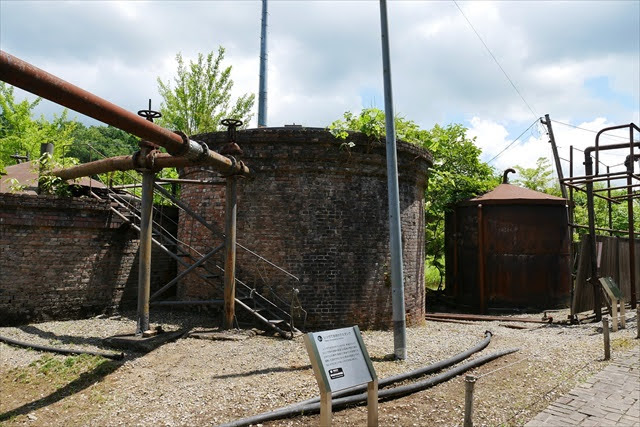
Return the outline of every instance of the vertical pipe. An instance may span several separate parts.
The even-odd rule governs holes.
[[[592,179],[593,169],[593,161],[591,157],[591,150],[587,149],[585,152],[585,176],[587,176],[586,190],[587,194],[587,203],[589,227],[589,240],[591,267],[591,277],[590,277],[594,298],[594,310],[596,321],[602,320],[601,306],[600,289],[598,279],[597,250],[596,245],[595,217],[593,183]]]
[[[139,255],[138,299],[137,314],[137,323],[136,336],[140,336],[149,329],[149,311],[150,289],[152,237],[152,219],[154,172],[146,170],[144,170],[143,175],[141,205],[141,213]]]
[[[575,313],[574,301],[575,289],[574,259],[575,258],[574,247],[574,235],[573,231],[574,217],[574,206],[573,187],[569,187],[569,212],[570,234],[570,273],[571,277],[570,290],[570,297],[571,301],[570,306],[570,311],[571,317],[573,320]],[[570,147],[570,166],[569,175],[572,179],[574,175],[573,162],[573,144]]]
[[[477,212],[478,243],[477,241],[478,249],[478,277],[479,299],[479,305],[480,313],[483,314],[486,312],[485,299],[485,268],[484,233],[484,229],[483,208],[482,204],[479,204]]]
[[[259,89],[258,112],[258,127],[266,127],[267,101],[266,78],[267,80],[267,40],[267,0],[262,0],[261,39],[259,77]]]
[[[611,167],[607,166],[607,176],[608,174],[607,181],[607,194],[608,198],[607,202],[608,210],[608,226],[611,231],[609,232],[610,236],[614,236],[613,229],[612,213],[611,190],[611,180],[609,175],[610,173],[610,168]]]
[[[386,0],[380,0],[381,31],[385,109],[386,135],[387,174],[388,192],[390,236],[393,318],[394,338],[394,353],[396,358],[404,360],[407,356],[406,343],[406,331],[402,251],[399,193],[395,126],[392,94],[387,12]]]
[[[630,125],[630,156],[628,157],[627,170],[627,197],[629,244],[629,269],[630,291],[631,307],[632,309],[636,308],[637,299],[635,269],[635,250],[634,215],[633,204],[632,177],[634,170],[634,160],[633,131],[633,127]]]
[[[223,329],[232,329],[235,316],[235,276],[236,254],[236,225],[237,203],[237,177],[231,176],[226,180],[225,233],[225,261],[224,284],[224,316]]]

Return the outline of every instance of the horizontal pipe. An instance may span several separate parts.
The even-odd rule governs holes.
[[[425,315],[433,318],[450,319],[459,320],[482,321],[512,321],[517,322],[540,323],[551,323],[552,319],[553,318],[549,318],[549,320],[540,320],[531,318],[498,316],[486,315],[460,314],[448,313],[428,313]]]
[[[51,175],[59,177],[66,180],[115,171],[123,171],[136,169],[145,166],[137,165],[133,155],[126,155],[107,158],[63,169],[52,170]],[[158,153],[154,159],[154,168],[183,167],[200,163],[183,157],[175,157],[165,153]],[[237,165],[242,174],[248,174],[249,170],[245,165],[240,162]],[[230,166],[224,172],[230,174],[238,172],[238,168]]]
[[[203,305],[222,305],[225,301],[221,299],[214,299],[212,300],[197,300],[189,301],[191,300],[177,301],[154,301],[150,302],[150,306],[180,306]]]
[[[0,342],[4,342],[11,345],[28,348],[41,351],[52,352],[62,354],[85,354],[103,357],[115,360],[120,360],[124,358],[124,353],[116,353],[95,351],[78,349],[69,349],[53,347],[25,342],[2,336],[0,336]]]
[[[379,388],[384,388],[390,385],[412,379],[431,374],[454,365],[468,358],[472,355],[486,348],[490,343],[492,336],[492,332],[486,330],[484,339],[474,346],[466,350],[451,357],[417,369],[381,379],[378,384]],[[332,399],[367,391],[367,384],[338,391],[332,393]],[[319,402],[321,397],[316,397],[298,403],[297,405],[304,405]]]
[[[157,125],[106,100],[59,78],[16,57],[0,50],[0,80],[61,105],[132,134],[166,148],[169,153],[176,156],[183,156],[192,160],[199,160],[225,174],[248,174],[248,169],[241,162],[237,162],[210,150],[204,145]]]
[[[378,395],[379,400],[389,400],[397,398],[429,388],[451,379],[471,369],[475,368],[505,355],[519,351],[519,349],[515,348],[501,351],[483,356],[463,364],[436,376],[410,384],[393,388],[381,390]],[[311,404],[303,405],[296,404],[276,410],[237,420],[221,425],[221,427],[234,427],[247,426],[274,420],[286,418],[302,414],[306,415],[319,412],[320,408],[320,403],[316,402]],[[366,403],[368,396],[367,392],[357,395],[340,398],[332,400],[332,411],[344,408],[348,406]]]
[[[596,227],[595,230],[600,231],[606,232],[621,233],[628,234],[628,230],[619,230],[606,228]],[[588,229],[589,227],[584,225],[574,224],[570,223],[572,224],[569,224],[570,227],[584,229]],[[640,231],[636,232],[633,233],[640,236]]]

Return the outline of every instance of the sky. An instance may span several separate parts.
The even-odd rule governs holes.
[[[583,154],[578,151],[594,144],[595,132],[608,126],[640,122],[640,0],[616,1],[391,1],[387,3],[394,112],[424,127],[462,123],[482,150],[482,159],[500,171],[512,166],[535,167],[538,157],[553,158],[546,130],[538,119],[549,113],[561,158],[570,159],[570,146],[574,146],[575,175],[581,173]],[[261,1],[39,1],[0,0],[0,49],[133,112],[147,107],[149,97],[156,108],[159,104],[157,77],[169,82],[176,73],[176,52],[188,60],[223,46],[226,50],[224,65],[231,65],[235,96],[258,92]],[[349,111],[357,112],[366,107],[384,108],[379,2],[374,0],[346,1],[268,1],[267,125],[276,126],[293,123],[323,128]],[[627,152],[615,151],[600,157],[613,171],[621,169]],[[59,105],[44,100],[37,111],[48,117],[63,110]],[[624,142],[616,132],[603,136],[602,143]],[[77,113],[70,114],[86,124],[100,124]],[[250,126],[257,126],[257,102]],[[564,174],[568,174],[569,162],[562,160]],[[18,97],[31,97],[16,89]]]

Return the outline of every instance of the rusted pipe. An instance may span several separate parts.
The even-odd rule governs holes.
[[[237,211],[237,177],[228,177],[227,181],[225,197],[225,260],[224,283],[224,317],[223,328],[228,329],[232,328],[235,317],[235,279],[236,257],[236,233]]]
[[[500,316],[484,315],[465,314],[447,313],[427,313],[426,317],[434,319],[465,320],[466,321],[506,321],[513,322],[536,323],[544,324],[553,322],[553,317],[548,317],[547,320],[540,320],[531,318]]]
[[[628,144],[613,144],[616,145],[621,145],[623,146],[618,148],[624,148],[629,147],[632,151],[632,144],[633,140],[632,133],[634,128],[640,132],[640,128],[633,123],[629,123],[629,124],[613,126],[601,129],[596,135],[595,140],[595,147],[589,147],[596,151],[595,152],[596,163],[595,166],[595,174],[599,176],[599,151],[604,148],[600,148],[599,144],[599,140],[600,136],[604,133],[612,130],[623,129],[628,127],[630,130],[630,140]],[[609,145],[607,147],[611,147],[614,145]],[[612,149],[608,148],[606,149]]]
[[[63,169],[57,169],[51,172],[52,176],[57,176],[65,180],[73,179],[85,176],[89,176],[114,171],[122,171],[131,170],[144,167],[145,166],[135,159],[131,154],[127,156],[117,156],[82,164],[76,166]],[[155,157],[154,164],[154,168],[160,169],[171,167],[183,167],[198,164],[183,157],[175,157],[165,153],[158,153]],[[238,165],[242,168],[243,174],[249,174],[249,169],[239,161]],[[236,170],[231,167],[222,173],[226,174],[231,174]]]
[[[513,168],[509,168],[504,171],[503,176],[502,183],[506,184],[509,182],[508,178],[508,174],[511,173],[516,173],[516,172]]]
[[[166,148],[170,154],[213,166],[217,170],[226,174],[248,174],[248,170],[243,164],[209,150],[205,145],[191,140],[185,135],[172,132],[93,94],[40,69],[18,58],[0,50],[0,80],[105,123],[113,126]]]
[[[477,237],[478,252],[477,250],[478,258],[477,260],[478,264],[478,270],[477,268],[478,276],[479,300],[479,305],[480,313],[484,314],[486,312],[485,299],[485,270],[484,237],[484,230],[483,207],[480,203],[477,208]]]
[[[626,166],[629,173],[627,177],[627,187],[628,228],[629,250],[629,272],[631,308],[635,310],[637,304],[635,265],[635,241],[634,218],[633,200],[632,179],[631,175],[634,173],[634,163],[635,157],[633,153],[627,156]],[[630,138],[633,139],[633,128],[630,127]],[[617,323],[617,318],[613,320]]]

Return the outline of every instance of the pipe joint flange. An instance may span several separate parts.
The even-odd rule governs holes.
[[[242,167],[242,162],[239,162],[235,159],[235,157],[228,155],[230,156],[225,156],[231,161],[231,165],[229,167],[229,173],[222,175],[224,177],[230,177],[237,174],[238,168],[238,162]]]
[[[146,170],[154,172],[158,172],[163,168],[156,166],[155,160],[159,152],[160,151],[153,149],[155,150],[152,150],[145,156],[144,163]]]
[[[199,144],[201,146],[202,150],[198,156],[196,160],[199,162],[203,162],[209,155],[209,149],[208,145],[204,142],[198,141],[191,141],[191,142]]]
[[[174,152],[170,152],[171,155],[178,157],[186,156],[190,150],[190,141],[188,136],[184,133],[180,131],[174,131],[174,133],[180,136],[183,142],[181,147],[178,151]]]

